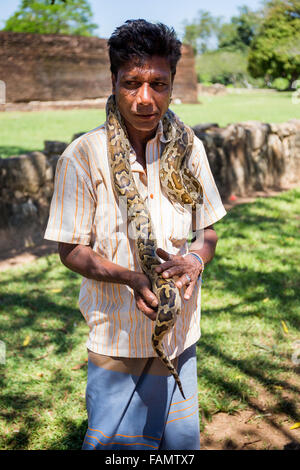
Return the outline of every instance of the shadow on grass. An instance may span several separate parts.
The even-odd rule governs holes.
[[[34,440],[33,435],[37,436],[41,431],[44,432],[40,420],[40,414],[45,410],[54,415],[55,411],[55,405],[50,395],[47,399],[47,397],[33,394],[28,395],[11,394],[7,395],[3,394],[1,398],[1,407],[0,416],[5,422],[17,423],[22,415],[22,425],[16,424],[13,432],[9,433],[5,440],[5,448],[12,450],[18,450],[27,449]],[[87,419],[79,420],[74,417],[74,419],[63,417],[57,418],[57,425],[59,428],[58,436],[53,437],[49,434],[49,441],[44,446],[44,450],[79,450],[81,448],[87,427]]]
[[[77,354],[67,367],[66,362],[74,349],[85,342],[80,326],[85,324],[77,307],[80,279],[78,275],[60,267],[58,260],[54,263],[50,259],[37,270],[29,267],[16,277],[12,271],[5,273],[0,282],[0,316],[9,318],[9,322],[2,319],[0,340],[6,341],[6,365],[0,367],[0,384],[1,388],[0,415],[8,431],[0,432],[1,449],[24,449],[36,447],[36,442],[40,442],[40,432],[45,433],[47,439],[42,448],[57,449],[80,449],[86,429],[86,419],[68,419],[75,398],[80,409],[84,409],[84,399],[82,395],[86,380],[86,366],[80,370],[71,370],[80,360]],[[51,424],[60,428],[47,436],[47,419]],[[53,292],[53,280],[63,286],[58,293]],[[24,346],[24,340],[30,330],[30,342],[28,346]],[[13,292],[7,287],[14,282]],[[50,274],[52,285],[48,289]]]
[[[82,446],[86,431],[87,431],[88,421],[87,419],[80,422],[76,422],[75,420],[67,419],[63,419],[60,424],[63,431],[63,436],[59,438],[54,442],[50,443],[46,450],[80,450]]]
[[[13,156],[15,156],[32,152],[35,149],[22,148],[24,147],[16,146],[6,146],[0,145],[0,158],[7,158]]]
[[[17,423],[21,416],[22,416],[22,424],[18,426],[17,424],[13,430],[5,440],[5,447],[14,450],[27,448],[30,439],[30,435],[39,429],[40,426],[38,412],[32,412],[32,410],[41,410],[47,407],[48,409],[51,405],[51,400],[35,394],[23,394],[15,393],[17,394],[10,393],[6,394],[2,393],[1,400],[1,407],[0,416],[7,422]]]
[[[216,319],[225,313],[236,323],[242,318],[263,317],[274,331],[283,318],[292,328],[299,329],[300,319],[297,313],[298,298],[297,289],[300,284],[300,274],[296,258],[287,259],[285,253],[278,254],[276,247],[293,249],[296,242],[296,222],[294,229],[286,226],[286,215],[284,211],[276,217],[271,215],[265,216],[255,212],[252,204],[237,206],[230,212],[220,229],[216,228],[222,239],[233,237],[236,241],[236,250],[252,250],[257,260],[256,269],[239,265],[237,252],[217,254],[213,263],[208,267],[204,280],[203,288],[214,292],[214,285],[221,286],[216,288],[216,296],[220,296],[224,293],[240,300],[221,307],[204,307],[205,315]],[[76,344],[83,344],[86,338],[75,334],[74,324],[78,319],[79,313],[75,303],[79,288],[79,276],[66,269],[57,269],[58,265],[49,259],[47,265],[35,270],[28,270],[18,277],[13,276],[4,278],[0,281],[0,290],[5,292],[11,281],[17,285],[13,292],[2,297],[0,308],[9,311],[21,309],[21,313],[13,316],[6,327],[4,322],[1,332],[8,335],[10,331],[32,330],[34,338],[29,349],[20,348],[21,361],[35,361],[37,356],[37,351],[47,347],[49,339],[44,339],[45,330],[42,326],[41,320],[50,318],[59,320],[60,325],[47,326],[47,334],[51,339],[51,343],[55,348],[51,354],[56,355],[58,363],[62,363],[65,356]],[[224,371],[200,364],[199,374],[211,388],[217,390],[229,404],[233,400],[244,403],[258,413],[264,412],[260,404],[254,400],[251,392],[254,381],[269,390],[276,398],[276,404],[273,411],[283,411],[292,421],[300,421],[300,415],[294,399],[284,397],[283,392],[274,392],[276,385],[295,395],[300,392],[298,387],[279,377],[280,373],[297,372],[284,356],[276,351],[254,357],[239,359],[220,347],[220,331],[204,334],[198,344],[198,353],[200,357],[209,357],[219,361],[226,368],[236,369],[249,378],[248,385],[224,377]],[[80,449],[86,429],[86,420],[75,420],[61,416],[59,437],[50,439],[48,449]],[[35,407],[36,400],[29,396],[24,401],[24,409],[28,411],[27,421],[13,441],[8,441],[9,448],[25,448],[28,444],[28,433],[35,431],[39,425],[30,409]],[[73,386],[68,381],[68,375],[60,368],[50,378],[47,385],[60,396],[73,393]],[[2,395],[3,408],[9,410],[4,417],[8,420],[14,420],[19,411],[23,399],[22,394],[15,393],[11,395]],[[52,277],[60,285],[64,286],[60,293],[54,295],[46,289],[49,281],[49,273],[55,273]],[[52,407],[59,416],[60,410],[46,397],[36,397],[42,410]],[[262,241],[252,247],[247,235],[251,231],[263,234]],[[264,270],[265,263],[272,260],[274,255],[281,261],[280,268]],[[294,436],[280,427],[273,418],[268,418],[268,422],[292,441]],[[294,198],[287,193],[277,198],[285,203],[294,202]],[[276,308],[272,309],[262,301],[267,297],[276,301]],[[268,206],[268,201],[256,201],[255,206],[257,211]],[[233,263],[224,262],[225,256],[233,259]],[[247,331],[241,331],[242,336],[247,339]],[[224,335],[225,346],[228,338],[228,331]],[[17,292],[26,284],[27,289]],[[293,234],[295,240],[288,240]],[[255,306],[259,303],[259,313]],[[260,292],[255,290],[259,284]],[[270,235],[275,238],[266,239]],[[5,386],[5,379],[1,385]]]
[[[216,262],[218,265],[218,270],[214,272],[213,278],[205,279],[205,286],[202,288],[209,288],[213,289],[214,281],[223,281],[222,292],[242,297],[242,302],[231,304],[217,308],[205,308],[205,314],[215,316],[221,313],[227,312],[234,316],[239,316],[248,317],[255,315],[267,317],[272,322],[279,322],[283,319],[287,320],[294,328],[300,329],[300,317],[296,307],[299,300],[298,287],[300,284],[300,272],[293,269],[285,269],[284,274],[280,271],[265,272],[261,270],[252,270],[240,268],[230,268],[230,274],[223,264],[220,258],[216,255]],[[266,305],[262,301],[267,298],[275,301],[277,306],[276,311],[272,310]],[[260,311],[258,314],[253,307],[251,311],[251,306],[261,302]],[[254,291],[259,284],[261,292]],[[241,311],[245,306],[249,307],[247,311]]]
[[[235,412],[239,407],[235,403],[244,405],[251,408],[257,413],[264,413],[265,409],[259,401],[254,398],[258,384],[271,396],[273,403],[268,410],[273,416],[266,421],[292,442],[298,442],[295,434],[286,430],[277,423],[275,414],[283,413],[293,422],[300,422],[300,415],[298,398],[300,390],[298,378],[299,370],[292,362],[290,354],[278,352],[276,342],[291,342],[295,333],[284,339],[280,332],[282,319],[288,324],[290,329],[300,330],[299,299],[300,273],[299,268],[299,252],[296,248],[299,231],[299,216],[296,211],[287,214],[286,210],[278,211],[275,218],[272,213],[263,216],[260,211],[268,207],[272,208],[272,200],[259,200],[252,204],[236,206],[229,214],[217,233],[225,240],[234,239],[227,252],[223,250],[222,255],[217,253],[212,264],[208,267],[204,280],[203,288],[215,294],[216,299],[220,299],[223,293],[230,299],[229,303],[214,307],[214,303],[203,306],[205,321],[212,323],[214,318],[218,327],[218,320],[226,317],[233,329],[216,327],[216,332],[204,332],[197,346],[199,361],[198,375],[209,389],[213,390],[212,395],[218,397],[214,412],[207,399],[200,396],[200,409],[203,401],[202,413],[207,419],[211,420],[211,413],[220,411]],[[261,331],[261,335],[268,341],[268,332],[274,347],[268,350],[258,349],[255,355],[254,334],[237,326],[240,320],[246,321],[251,318],[262,319],[267,331]],[[236,351],[226,347],[226,341],[233,342],[231,335],[236,335],[235,342],[240,345],[245,344],[245,351],[252,351],[248,358],[238,358]],[[295,192],[281,194],[276,199],[286,204],[292,202],[295,208]],[[235,380],[233,376],[240,373],[249,379],[245,381]],[[246,264],[246,254],[253,257],[253,263]],[[225,371],[236,371],[232,376]],[[280,377],[291,373],[288,379]],[[239,263],[239,253],[242,261]]]
[[[52,293],[53,289],[48,289],[47,285],[50,271],[57,268],[57,263],[53,266],[50,260],[47,266],[35,272],[26,272],[13,280],[16,285],[15,292],[6,294],[0,298],[0,310],[24,309],[24,313],[19,315],[14,315],[9,324],[3,325],[1,329],[2,333],[9,332],[12,328],[21,331],[25,328],[30,328],[35,332],[40,334],[45,333],[45,329],[41,325],[41,319],[59,319],[62,325],[59,329],[54,325],[50,331],[47,325],[47,333],[52,333],[51,340],[57,347],[57,354],[66,351],[72,341],[72,334],[74,330],[74,323],[81,315],[76,305],[79,289],[80,280],[78,275],[66,269],[55,274],[55,282],[63,282],[64,287],[57,293]],[[6,287],[13,281],[10,277],[0,281],[0,290],[5,293]],[[27,292],[19,292],[18,285],[22,286],[26,285],[29,287]],[[42,346],[42,339],[36,341],[36,347]]]

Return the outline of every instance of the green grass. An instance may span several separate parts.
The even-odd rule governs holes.
[[[80,448],[82,436],[85,431],[85,412],[84,401],[86,368],[72,371],[72,367],[83,362],[86,357],[85,339],[87,334],[87,328],[77,308],[77,301],[80,281],[78,276],[68,271],[60,264],[56,255],[51,255],[20,269],[13,269],[1,274],[1,339],[6,345],[6,365],[0,365],[1,381],[1,428],[0,449],[57,449]]]
[[[299,338],[300,317],[299,290],[300,279],[299,220],[300,190],[296,189],[282,194],[274,198],[258,199],[255,203],[239,205],[229,212],[225,218],[215,226],[220,239],[214,261],[207,270],[203,286],[202,337],[198,345],[199,369],[200,403],[204,416],[210,417],[214,413],[220,411],[234,412],[238,408],[249,405],[252,396],[256,396],[260,387],[274,394],[279,386],[286,392],[296,393],[295,403],[297,403],[300,385],[297,369],[290,358],[295,351],[293,344]],[[300,421],[299,411],[289,416],[291,420]],[[293,389],[290,382],[298,381],[298,388]],[[284,332],[282,320],[288,328],[288,333]]]
[[[299,369],[292,363],[293,344],[299,337],[300,318],[299,293],[297,297],[300,282],[299,229],[299,213],[300,189],[295,189],[272,198],[258,199],[255,203],[239,205],[232,209],[227,216],[215,225],[219,238],[216,257],[205,272],[202,294],[202,337],[198,344],[199,400],[202,418],[201,427],[218,411],[232,413],[247,406],[264,389],[274,398],[274,410],[284,410],[290,423],[300,420],[297,404],[299,397]],[[64,268],[55,254],[19,268],[13,268],[1,273],[0,290],[0,340],[6,344],[6,363],[0,366],[1,393],[0,404],[0,449],[79,449],[86,429],[87,421],[84,398],[87,368],[71,369],[77,365],[85,364],[88,329],[77,307],[80,277]],[[285,322],[289,333],[284,332],[281,321]]]
[[[222,96],[200,96],[199,98],[202,104],[190,104],[172,105],[172,109],[180,116],[183,121],[192,126],[201,123],[205,123],[212,122],[217,123],[221,126],[244,121],[253,120],[270,123],[278,123],[287,121],[291,119],[300,119],[300,104],[292,104],[292,92],[277,92],[271,93],[265,92],[246,92],[241,94],[235,93],[229,94]]]
[[[102,124],[105,119],[105,111],[100,109],[85,110],[26,112],[14,112],[0,113],[0,157],[4,158],[35,150],[42,150],[44,146],[44,140],[57,140],[69,143],[74,133],[86,132]],[[195,125],[200,123],[217,122],[221,127],[230,123],[248,120],[257,120],[265,122],[283,122],[293,118],[300,118],[300,105],[292,104],[292,94],[288,92],[274,93],[252,92],[243,94],[229,94],[225,96],[200,97],[201,104],[188,105],[184,104],[178,105],[172,105],[172,109],[189,125]]]
[[[0,113],[0,157],[4,158],[13,155],[17,155],[31,151],[40,150],[44,150],[44,140],[61,141],[69,143],[75,133],[86,132],[102,124],[105,120],[105,111],[100,109],[90,109],[88,110],[72,110],[29,112],[14,112]]]

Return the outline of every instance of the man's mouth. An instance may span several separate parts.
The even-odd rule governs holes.
[[[151,113],[149,114],[136,114],[137,117],[142,118],[149,119],[156,116],[156,113]]]

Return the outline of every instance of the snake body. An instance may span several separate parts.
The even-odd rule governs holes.
[[[164,279],[162,275],[155,272],[155,267],[161,264],[156,254],[157,245],[150,213],[139,193],[132,174],[129,157],[131,147],[122,118],[116,106],[114,95],[111,95],[107,101],[106,110],[107,117],[106,124],[108,151],[108,156],[113,186],[117,195],[127,198],[128,221],[133,229],[139,263],[142,270],[151,281],[152,289],[158,300],[157,316],[152,337],[152,345],[155,352],[173,376],[184,398],[183,388],[177,372],[170,359],[165,353],[162,343],[163,338],[174,325],[181,309],[181,299],[179,291],[172,279]],[[186,161],[192,150],[194,133],[190,128],[184,125],[172,111],[168,110],[162,119],[164,136],[168,142],[160,158],[160,179],[162,187],[170,200],[174,202],[178,202],[182,205],[189,204],[194,210],[197,204],[202,204],[202,188],[199,182],[186,166]]]

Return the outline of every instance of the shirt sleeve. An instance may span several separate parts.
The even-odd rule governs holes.
[[[87,175],[89,173],[83,171],[82,166],[78,159],[64,153],[57,162],[54,184],[54,190],[50,207],[49,219],[44,237],[45,239],[73,244],[89,245],[90,241],[95,211],[96,203],[91,184]]]
[[[189,168],[201,184],[203,191],[203,204],[200,224],[199,228],[202,229],[216,222],[226,215],[226,211],[224,207],[218,190],[213,177],[208,160],[204,146],[201,140],[195,136],[193,150],[188,164]]]

